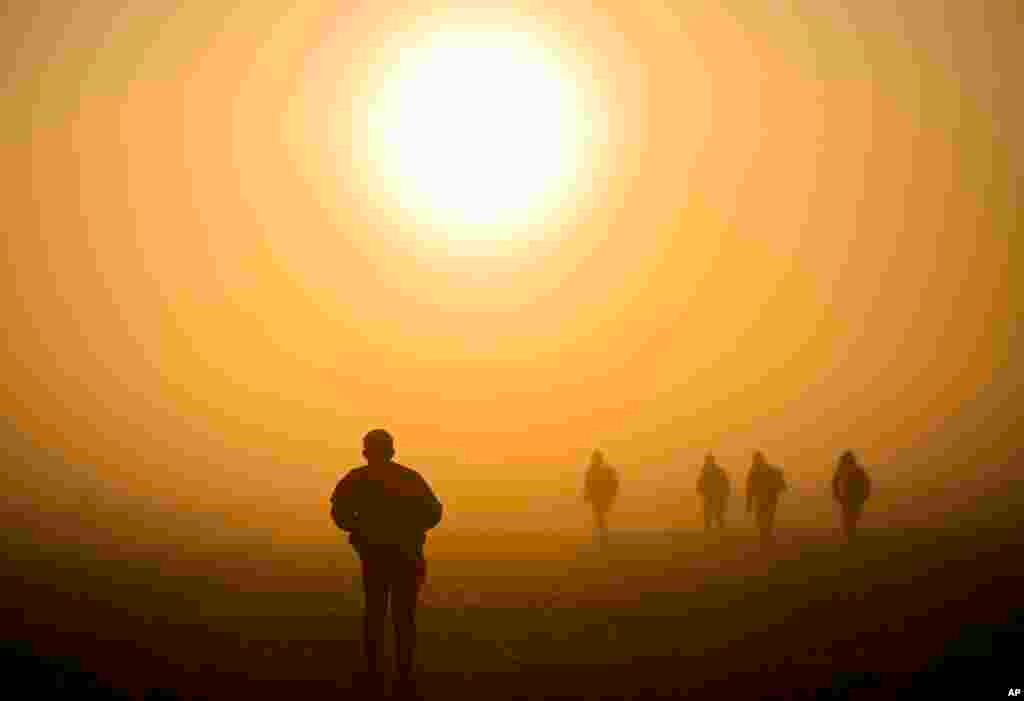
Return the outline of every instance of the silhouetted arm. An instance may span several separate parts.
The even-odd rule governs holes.
[[[755,475],[752,470],[748,475],[746,487],[746,513],[751,513],[753,501],[754,479]]]
[[[846,506],[850,500],[850,486],[851,482],[854,478],[849,472],[838,469],[833,479],[833,492],[835,500],[841,505]]]
[[[357,482],[353,472],[348,473],[337,485],[331,497],[331,517],[338,528],[347,531],[353,531],[357,524],[357,509],[355,489]]]
[[[433,528],[438,525],[442,518],[443,508],[441,503],[432,490],[427,482],[421,476],[420,480],[422,484],[423,494],[421,498],[423,507],[423,518],[422,527],[424,531]]]
[[[705,493],[706,485],[705,472],[702,471],[698,479],[697,484],[697,492],[702,495]]]
[[[872,490],[872,483],[865,470],[864,475],[864,499],[866,500],[871,496]]]

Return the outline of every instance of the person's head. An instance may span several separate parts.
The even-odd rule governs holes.
[[[715,459],[712,453],[706,453],[705,461],[705,465],[709,467],[715,465]]]
[[[363,439],[363,449],[362,454],[370,464],[376,464],[385,463],[391,460],[395,453],[393,437],[385,429],[374,429],[367,433]]]
[[[594,450],[591,457],[591,465],[595,466],[604,465],[604,456],[602,450]]]
[[[843,452],[839,460],[839,465],[846,468],[853,467],[857,464],[855,456],[853,452],[849,450]]]
[[[759,467],[765,465],[766,463],[763,453],[760,451],[755,451],[753,455],[753,465]]]

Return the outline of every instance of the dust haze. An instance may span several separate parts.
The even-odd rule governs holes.
[[[998,559],[970,536],[991,525],[1009,549],[1020,508],[1020,288],[1013,234],[1019,231],[1021,97],[1011,90],[1014,3],[934,3],[900,10],[802,2],[780,14],[744,6],[688,8],[629,3],[598,11],[576,2],[554,12],[535,2],[518,8],[575,47],[607,102],[608,148],[571,209],[554,212],[524,245],[464,256],[449,240],[424,240],[409,217],[382,208],[362,182],[348,137],[370,42],[403,17],[377,7],[338,8],[317,2],[124,10],[115,2],[14,8],[0,33],[5,105],[0,121],[0,152],[7,174],[0,301],[4,323],[0,437],[8,557],[28,583],[52,578],[61,564],[145,581],[214,582],[235,592],[307,592],[309,621],[331,591],[355,591],[355,557],[328,518],[327,500],[338,477],[361,463],[360,438],[381,426],[395,435],[399,461],[426,475],[446,509],[427,546],[437,563],[433,609],[540,610],[541,592],[564,588],[569,607],[629,608],[629,592],[699,591],[703,576],[754,577],[760,565],[742,565],[754,531],[738,495],[756,449],[784,470],[790,487],[780,502],[776,527],[785,553],[824,552],[805,572],[831,572],[837,517],[828,486],[840,452],[854,450],[877,486],[864,516],[868,561],[881,562],[930,530],[964,537],[953,550],[923,550],[921,572],[968,552],[998,570]],[[588,457],[597,448],[619,472],[622,490],[609,517],[613,551],[605,561],[591,550],[591,515],[581,496]],[[696,479],[710,451],[734,480],[725,541],[703,542]],[[615,567],[634,578],[616,596],[606,577]],[[455,623],[442,617],[423,624],[437,639]],[[128,612],[168,610],[161,601],[139,599]],[[437,644],[422,666],[446,668]],[[202,688],[202,665],[183,676]],[[266,605],[245,602],[247,621]],[[65,640],[40,649],[81,649]],[[487,566],[511,579],[481,578]]]

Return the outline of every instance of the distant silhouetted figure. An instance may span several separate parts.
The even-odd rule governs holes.
[[[746,510],[749,515],[756,503],[756,518],[762,544],[767,545],[773,542],[774,538],[773,530],[775,514],[780,494],[786,489],[786,483],[781,469],[767,464],[762,453],[758,451],[754,453],[752,466],[747,481],[746,504]]]
[[[715,461],[714,456],[709,453],[706,457],[700,476],[697,482],[697,490],[703,499],[704,525],[706,530],[710,530],[717,522],[718,528],[724,528],[724,518],[730,490],[730,482],[727,474]]]
[[[601,544],[605,544],[607,540],[607,515],[618,494],[619,484],[618,477],[614,468],[607,464],[601,451],[597,450],[592,454],[590,465],[585,475],[584,490],[584,498],[591,506],[594,512],[596,533]]]
[[[401,687],[410,687],[415,643],[415,614],[419,591],[425,578],[426,566],[423,549],[426,531],[438,524],[442,514],[442,506],[425,480],[415,471],[393,462],[394,444],[391,435],[381,428],[367,433],[363,440],[363,453],[368,465],[351,470],[339,481],[331,498],[331,516],[337,526],[350,534],[350,541],[360,558],[365,599],[364,620],[364,646],[368,672],[374,676],[377,670],[377,646],[390,603],[395,634],[398,682]]]
[[[852,540],[865,503],[871,492],[871,482],[864,468],[858,464],[852,451],[846,451],[840,457],[832,483],[832,490],[834,498],[839,504],[841,508],[841,523],[843,532],[848,540]]]

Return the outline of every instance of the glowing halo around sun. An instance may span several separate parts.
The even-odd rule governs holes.
[[[369,168],[377,187],[390,194],[394,204],[422,225],[441,232],[449,242],[483,243],[527,238],[582,188],[591,148],[600,124],[586,108],[587,99],[579,81],[552,48],[528,32],[497,29],[450,29],[435,31],[403,45],[366,100],[365,121],[355,120],[357,143],[364,142]]]

